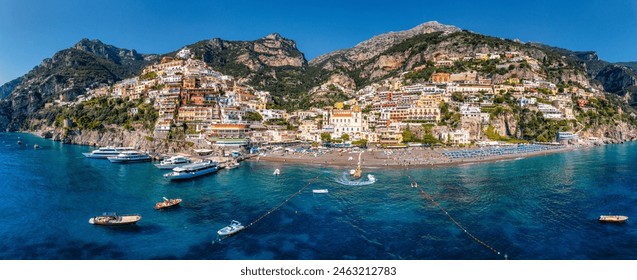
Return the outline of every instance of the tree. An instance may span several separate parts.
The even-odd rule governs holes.
[[[403,143],[404,142],[414,142],[416,139],[415,135],[408,129],[407,129],[402,132]]]
[[[426,134],[423,136],[422,143],[431,145],[434,144],[439,143],[438,139],[434,136],[431,134]]]
[[[246,121],[262,121],[263,119],[262,115],[260,113],[256,112],[247,112],[245,116]]]
[[[350,136],[347,134],[342,134],[340,138],[344,141],[348,141],[350,140]]]
[[[463,94],[458,92],[453,92],[451,98],[452,100],[458,102],[464,102],[465,100],[465,98]]]
[[[353,141],[352,144],[353,145],[361,147],[367,147],[367,143],[368,143],[367,139],[359,139],[361,140]]]
[[[328,142],[332,141],[331,140],[331,137],[330,133],[326,132],[322,132],[320,136],[321,136],[321,140],[323,143]]]

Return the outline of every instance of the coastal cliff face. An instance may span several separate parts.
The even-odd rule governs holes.
[[[599,139],[605,143],[611,144],[614,143],[622,143],[628,141],[633,141],[637,140],[637,131],[634,126],[631,125],[624,122],[621,122],[614,125],[603,125],[596,127],[590,129],[581,133],[580,138],[585,139],[590,137],[594,137]]]
[[[74,144],[100,147],[105,146],[113,146],[118,147],[122,146],[129,147],[134,147],[140,150],[149,152],[162,154],[175,153],[192,153],[194,149],[198,148],[196,143],[184,141],[172,141],[156,139],[153,134],[140,128],[133,130],[128,130],[118,127],[112,127],[102,130],[82,130],[78,129],[72,130],[67,130],[59,128],[48,127],[44,127],[35,132],[35,134],[44,138],[50,139],[68,144]]]

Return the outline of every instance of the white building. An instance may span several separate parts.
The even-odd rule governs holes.
[[[340,138],[344,134],[348,134],[352,140],[356,139],[360,139],[364,130],[364,125],[365,123],[363,119],[361,110],[358,105],[354,105],[351,110],[333,110],[329,115],[328,124],[334,126],[334,131],[332,134],[332,138]]]
[[[553,106],[548,104],[538,103],[538,107],[539,111],[543,113],[544,118],[551,119],[561,119],[564,117],[561,111],[557,109],[557,108]]]
[[[518,104],[522,107],[524,107],[528,105],[535,105],[537,101],[537,99],[535,98],[529,98],[523,97],[518,100]]]
[[[450,142],[453,145],[466,145],[470,143],[469,138],[469,132],[465,130],[457,130],[450,132],[441,134],[442,141],[446,142]]]

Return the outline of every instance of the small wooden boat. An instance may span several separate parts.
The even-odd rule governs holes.
[[[230,235],[246,228],[239,222],[235,220],[233,220],[230,225],[223,228],[217,231],[218,235],[223,236]]]
[[[315,189],[314,188],[313,193],[318,194],[323,194],[328,193],[328,189]]]
[[[617,215],[601,215],[599,218],[599,222],[614,223],[622,223],[629,219],[628,218],[627,216]]]
[[[165,197],[163,197],[164,201],[156,203],[154,208],[157,209],[161,209],[168,208],[176,206],[178,206],[182,200],[182,199],[179,198],[175,199],[168,199]]]
[[[141,216],[136,214],[131,214],[119,215],[116,213],[103,213],[102,215],[93,217],[89,219],[89,223],[95,225],[114,226],[129,225],[137,223],[141,218]]]
[[[228,169],[232,169],[236,168],[240,166],[240,163],[235,161],[232,161],[227,164],[225,168]]]

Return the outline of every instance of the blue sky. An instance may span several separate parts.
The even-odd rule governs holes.
[[[299,49],[310,59],[333,50],[352,47],[359,42],[381,33],[409,29],[421,23],[434,20],[487,35],[538,42],[574,50],[596,50],[601,59],[612,61],[637,61],[637,1],[627,0],[599,1],[508,1],[404,1],[297,1],[271,1],[255,0],[233,1],[183,1],[57,0],[0,0],[0,85],[24,74],[57,51],[70,47],[82,38],[96,39],[121,48],[135,49],[143,53],[165,53],[197,41],[217,37],[229,40],[254,40],[275,32],[296,41]]]

